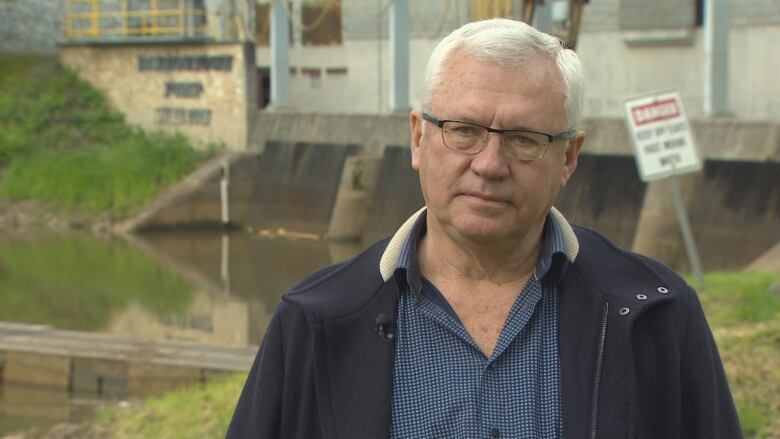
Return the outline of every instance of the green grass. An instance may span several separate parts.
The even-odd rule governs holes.
[[[59,235],[52,238],[40,239],[36,242],[18,241],[2,242],[0,248],[0,321],[48,324],[58,328],[88,331],[105,330],[113,316],[134,303],[156,316],[168,316],[183,312],[192,300],[192,287],[185,279],[160,268],[143,253],[121,240],[108,241],[92,236]]]
[[[729,273],[713,273],[705,276],[705,287],[698,292],[719,347],[746,438],[780,438],[780,273],[755,273],[733,272]]]
[[[100,421],[95,428],[97,437],[109,437],[118,439],[145,438],[173,439],[178,438],[220,438],[224,437],[237,400],[245,379],[245,374],[236,374],[223,379],[217,380],[198,386],[173,392],[162,397],[150,398],[139,407],[128,409],[112,408],[103,413]]]
[[[86,213],[95,213],[110,211],[121,218],[152,198],[163,188],[177,181],[193,169],[201,161],[203,154],[194,150],[183,136],[158,133],[148,134],[138,131],[132,135],[115,142],[111,147],[90,150],[80,149],[63,151],[43,150],[21,157],[11,163],[0,185],[0,191],[11,200],[32,199],[55,203],[69,210],[78,208]]]
[[[148,133],[126,124],[121,114],[112,109],[103,95],[75,74],[50,59],[0,54],[0,164],[0,168],[6,168],[0,184],[0,194],[13,200],[32,199],[54,204],[68,210],[77,209],[87,214],[110,212],[116,217],[123,217],[154,197],[160,190],[183,177],[214,151],[213,146],[207,151],[195,150],[183,136],[158,132]]]
[[[706,287],[699,292],[702,302],[719,345],[746,437],[764,439],[780,437],[780,313],[780,274],[750,273],[712,273],[705,277]],[[97,429],[107,436],[124,439],[154,437],[175,439],[192,437],[211,438],[223,438],[245,378],[245,374],[239,374],[227,380],[208,383],[193,390],[182,390],[175,393],[149,399],[142,406],[127,410],[113,409],[99,421]]]

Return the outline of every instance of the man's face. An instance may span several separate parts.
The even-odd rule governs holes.
[[[485,244],[504,244],[518,242],[530,233],[540,233],[546,216],[561,187],[565,185],[575,168],[579,151],[585,135],[580,132],[574,140],[551,143],[542,159],[534,161],[520,161],[506,157],[501,150],[499,134],[491,133],[484,150],[475,155],[450,150],[443,143],[440,127],[428,122],[423,131],[421,113],[414,110],[410,116],[412,135],[412,167],[419,172],[422,190],[428,209],[429,227],[437,227],[453,239]],[[439,120],[459,120],[502,129],[516,128],[555,134],[568,129],[565,115],[562,80],[552,60],[540,57],[531,57],[522,69],[501,66],[474,58],[461,51],[455,51],[448,59],[442,69],[442,85],[434,92],[429,110]]]

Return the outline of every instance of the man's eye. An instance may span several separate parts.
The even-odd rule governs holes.
[[[476,136],[479,134],[479,130],[475,127],[466,125],[458,125],[452,126],[449,130],[453,133],[462,136]]]
[[[536,146],[540,144],[538,140],[532,137],[523,134],[515,133],[504,133],[504,141],[508,144],[512,146]]]

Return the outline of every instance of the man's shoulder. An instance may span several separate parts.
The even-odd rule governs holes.
[[[385,283],[381,276],[379,268],[379,262],[383,252],[387,245],[388,238],[377,242],[351,259],[325,267],[308,275],[282,296],[282,301],[294,306],[303,311],[309,321],[336,317],[354,312],[371,300],[378,291]]]
[[[580,226],[572,225],[579,242],[579,252],[574,265],[587,277],[590,282],[604,289],[607,294],[621,296],[634,296],[648,291],[674,293],[673,296],[686,296],[691,290],[683,278],[671,269],[660,262],[648,257],[620,247],[599,232]]]

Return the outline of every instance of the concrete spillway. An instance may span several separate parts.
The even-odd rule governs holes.
[[[252,183],[251,203],[242,222],[256,228],[283,228],[291,230],[322,232],[326,229],[331,217],[346,156],[357,153],[361,148],[357,145],[269,142],[259,159]]]

